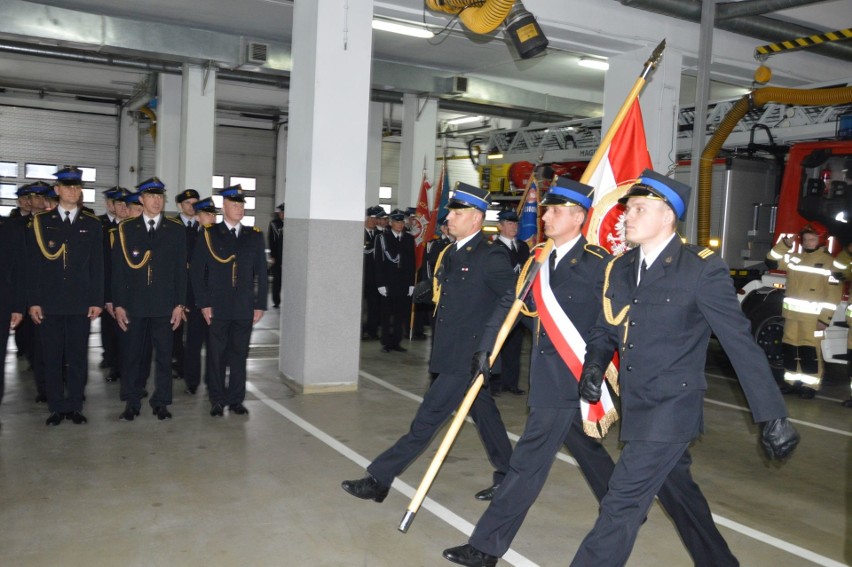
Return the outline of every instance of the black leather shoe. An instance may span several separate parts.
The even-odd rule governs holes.
[[[153,414],[157,416],[158,420],[168,420],[172,419],[172,414],[168,411],[166,406],[160,406],[153,408]]]
[[[125,411],[120,414],[119,419],[121,421],[133,421],[135,417],[139,415],[139,410],[126,405]]]
[[[361,479],[355,480],[346,480],[341,483],[342,488],[348,493],[359,498],[369,500],[373,500],[378,503],[383,502],[389,492],[389,488],[381,485],[373,476],[369,475]]]
[[[42,394],[38,394],[35,399],[35,403],[46,403],[47,399],[46,395]]]
[[[845,400],[842,402],[841,403],[842,406],[848,408],[852,408],[852,397],[848,398],[850,399]]]
[[[412,338],[413,340],[422,341],[427,339],[427,335],[421,333],[419,334],[414,334]]]
[[[197,387],[187,387],[183,392],[189,395],[195,395],[197,391]]]
[[[499,487],[499,484],[495,484],[490,487],[486,489],[480,491],[475,494],[475,499],[482,501],[491,501],[493,498],[496,491]]]
[[[390,348],[392,347],[385,346],[381,349],[383,353],[390,353],[392,349]]]
[[[87,423],[87,418],[80,412],[76,411],[71,413],[65,418],[71,420],[75,424],[83,424]]]
[[[476,549],[468,543],[461,546],[445,549],[443,552],[443,557],[451,562],[469,567],[493,567],[497,565],[498,557],[486,554]]]
[[[241,402],[236,404],[231,404],[229,407],[229,411],[238,415],[248,415],[249,411]]]
[[[120,379],[120,371],[116,369],[112,369],[109,373],[105,380],[108,382],[114,382]]]
[[[801,399],[813,399],[816,394],[816,390],[812,388],[806,386],[802,386],[798,394]]]
[[[63,414],[55,412],[50,414],[50,415],[45,422],[47,426],[57,426],[61,423],[63,419]]]
[[[213,404],[210,413],[211,416],[216,417],[222,417],[224,414],[223,406],[219,404]]]
[[[525,394],[525,390],[524,390],[514,387],[515,388],[505,387],[501,390],[503,391],[511,393],[515,395],[521,395]]]
[[[398,352],[407,352],[407,349],[398,345],[394,345],[396,346],[391,347],[390,346],[391,350]]]

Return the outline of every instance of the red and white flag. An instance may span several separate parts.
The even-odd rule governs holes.
[[[430,223],[430,210],[428,202],[428,192],[431,187],[424,172],[421,185],[415,214],[411,221],[411,233],[415,240],[415,259],[416,270],[421,267],[425,249],[426,243],[431,236],[428,231],[428,227]]]
[[[626,250],[627,246],[624,238],[623,217],[624,207],[617,202],[645,169],[653,168],[648,150],[641,111],[638,98],[632,104],[624,120],[616,132],[603,157],[587,182],[595,188],[593,206],[588,215],[590,220],[586,225],[586,237],[589,242],[600,245],[614,254],[618,254]]]

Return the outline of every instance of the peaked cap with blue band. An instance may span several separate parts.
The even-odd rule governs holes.
[[[76,166],[66,166],[53,174],[57,179],[55,184],[67,186],[82,186],[82,180],[83,172]]]
[[[178,204],[182,202],[187,199],[191,198],[200,199],[199,193],[194,189],[186,189],[175,196],[175,200]]]
[[[196,212],[206,212],[214,214],[218,212],[212,197],[207,197],[200,200],[193,204],[193,207]]]
[[[245,202],[245,199],[241,184],[236,185],[224,188],[219,191],[219,195],[226,199],[236,202]]]
[[[392,221],[404,221],[406,217],[406,212],[400,209],[394,209],[389,215],[389,219]]]
[[[140,193],[165,194],[165,186],[163,182],[156,177],[152,177],[144,181],[137,186],[137,193],[142,194]]]
[[[46,195],[51,190],[52,186],[41,181],[35,182],[23,185],[16,190],[16,196],[20,197],[33,194],[40,195]]]
[[[469,208],[475,208],[483,212],[486,211],[491,202],[491,196],[488,191],[462,182],[457,182],[456,186],[449,196],[447,207],[448,209]]]
[[[519,222],[519,218],[517,214],[514,210],[506,210],[498,212],[498,221]]]
[[[581,206],[587,211],[592,207],[592,194],[594,189],[592,186],[584,184],[567,177],[558,177],[555,184],[551,186],[544,197],[541,202],[541,206]]]
[[[137,204],[141,205],[141,192],[133,193],[129,192],[120,199],[127,204]]]
[[[630,197],[647,197],[659,199],[667,203],[674,211],[678,219],[682,221],[684,219],[692,188],[686,184],[660,174],[647,168],[641,175],[637,181],[627,192],[624,196],[619,199],[619,203],[625,204]]]

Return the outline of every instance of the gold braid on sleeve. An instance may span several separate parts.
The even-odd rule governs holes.
[[[615,258],[608,263],[605,272],[605,276],[603,288],[603,309],[605,317],[608,323],[614,326],[620,325],[624,320],[629,309],[629,305],[624,306],[617,315],[613,315],[611,300],[606,295],[609,285],[609,281],[611,270],[614,264]]]
[[[451,246],[455,246],[455,243],[451,243],[443,249],[439,254],[434,269],[432,281],[432,300],[435,305],[433,316],[437,313],[438,305],[440,300],[441,290],[441,286],[438,275],[439,270],[441,266],[444,255]]]
[[[221,258],[214,252],[212,244],[210,240],[209,234],[209,230],[205,227],[204,234],[205,240],[209,251],[212,257],[218,262],[223,264],[227,264],[235,259],[236,255],[232,255],[227,258]]]
[[[140,269],[146,265],[151,259],[151,254],[150,250],[146,250],[145,254],[139,263],[134,263],[129,256],[126,249],[126,245],[123,227],[125,223],[120,223],[118,227],[119,241],[122,252],[126,262],[131,269]]]
[[[32,220],[33,224],[33,228],[38,246],[41,252],[45,258],[52,261],[57,260],[60,256],[64,257],[66,250],[66,245],[63,243],[55,253],[49,253],[46,249],[42,238],[39,218],[39,214],[34,215]]]
[[[527,274],[531,266],[535,260],[535,254],[531,254],[525,263],[521,270],[516,284],[515,293],[516,298],[522,292],[524,284],[526,280]],[[533,317],[537,317],[537,311],[530,310],[525,301],[520,308],[520,313],[526,316]]]

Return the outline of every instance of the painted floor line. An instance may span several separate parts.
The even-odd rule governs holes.
[[[852,432],[842,430],[821,425],[789,417],[789,421],[796,424],[848,437],[852,437]],[[747,408],[733,404],[705,398],[705,402],[711,404],[736,410],[745,412],[749,412],[751,411]]]
[[[712,514],[713,518],[716,523],[748,537],[776,548],[793,555],[801,557],[818,565],[828,567],[849,567],[845,564],[820,555],[799,546],[794,545],[770,535],[719,515]],[[418,396],[391,384],[373,375],[363,371],[358,371],[360,375],[390,390],[414,401],[422,402],[422,397]],[[704,398],[706,402],[744,411],[750,410],[738,406]],[[790,421],[842,434],[849,435],[849,433],[791,419]],[[556,457],[577,466],[576,461],[560,452]],[[509,437],[514,441],[518,441],[518,436],[509,431]]]
[[[270,398],[252,383],[247,381],[246,387],[256,398],[274,411],[339,453],[364,469],[369,465],[370,461],[309,422],[292,412],[276,401]],[[469,537],[475,526],[436,501],[427,497],[420,506]],[[502,558],[510,564],[519,567],[533,567],[537,565],[522,555],[510,549]],[[397,478],[393,482],[392,487],[411,500],[417,489]],[[400,520],[405,511],[400,510]]]

